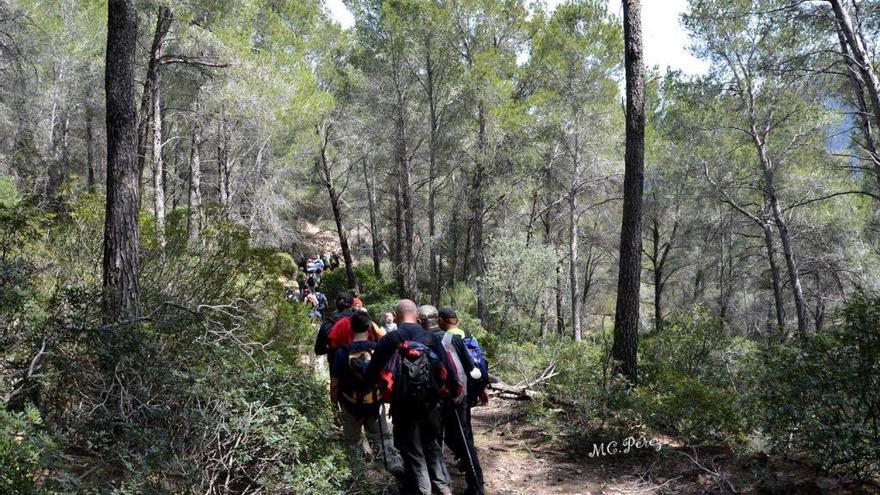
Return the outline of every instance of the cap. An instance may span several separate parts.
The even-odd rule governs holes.
[[[453,319],[457,319],[457,315],[454,309],[450,307],[445,307],[440,309],[438,314],[440,318],[446,320]]]

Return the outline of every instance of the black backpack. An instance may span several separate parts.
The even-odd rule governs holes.
[[[348,377],[351,381],[345,389],[341,391],[341,397],[354,409],[360,412],[377,407],[379,403],[379,396],[377,387],[368,385],[366,378],[366,370],[372,358],[373,349],[365,349],[358,351],[347,349],[347,362],[350,373]]]
[[[428,347],[418,342],[412,341],[404,341],[399,348],[400,359],[395,370],[392,397],[392,403],[395,411],[405,410],[405,414],[413,416],[425,416],[437,405],[443,395],[446,384],[446,368],[435,353]]]

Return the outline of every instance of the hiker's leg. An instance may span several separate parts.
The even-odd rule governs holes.
[[[465,454],[464,447],[465,443],[462,438],[456,422],[456,412],[455,408],[449,407],[445,407],[442,411],[442,416],[443,440],[457,459],[462,460],[465,458]]]
[[[463,458],[466,468],[466,480],[470,493],[477,493],[482,494],[484,485],[483,475],[476,448],[474,443],[473,436],[469,421],[469,408],[467,404],[463,404],[455,409],[455,416],[459,418],[458,424],[454,426],[461,429],[459,436],[462,440],[463,452]]]
[[[436,407],[421,423],[420,435],[422,447],[424,451],[427,467],[430,474],[431,483],[436,491],[442,493],[451,493],[451,487],[450,477],[447,470],[443,456],[441,440],[442,438],[442,427],[439,407]]]
[[[385,421],[384,415],[379,412],[374,416],[370,416],[364,419],[364,426],[372,448],[375,457],[379,457],[383,462],[387,462],[387,469],[392,473],[401,473],[403,469],[402,463],[399,455],[393,444],[392,436]]]
[[[404,421],[396,414],[394,424],[394,442],[402,459],[404,470],[404,489],[403,493],[417,495],[431,495],[431,482],[421,442],[418,423],[414,421]]]
[[[354,415],[347,411],[345,407],[341,407],[339,416],[342,424],[343,434],[346,444],[352,454],[359,456],[363,456],[362,438],[361,434],[362,424],[361,420]]]

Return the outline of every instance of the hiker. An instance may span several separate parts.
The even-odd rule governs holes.
[[[362,429],[366,434],[374,456],[381,455],[387,470],[399,477],[403,472],[403,466],[397,451],[394,447],[385,416],[381,411],[380,398],[376,385],[367,382],[364,375],[373,353],[376,343],[367,337],[373,323],[368,314],[359,312],[350,316],[353,338],[351,343],[339,348],[336,353],[331,371],[331,401],[340,405],[343,434],[352,457],[360,457],[364,455],[362,436]]]
[[[339,254],[335,252],[331,255],[330,260],[330,265],[333,270],[335,270],[339,268],[341,266]]]
[[[395,322],[393,313],[387,311],[384,315],[384,323],[382,327],[386,333],[392,332],[397,330],[397,326]]]
[[[354,302],[352,308],[352,315],[339,318],[332,326],[327,335],[327,345],[329,353],[333,353],[338,349],[350,344],[354,340],[353,316],[357,314],[366,314],[371,324],[367,331],[368,339],[373,342],[377,342],[381,337],[385,335],[385,331],[383,330],[370,319],[368,311],[362,305],[358,306],[359,298],[354,298]]]
[[[441,411],[444,441],[458,460],[458,465],[464,469],[467,486],[465,495],[484,494],[484,483],[482,470],[474,443],[469,417],[469,402],[467,394],[467,388],[463,387],[458,395],[445,402]],[[440,325],[440,316],[438,311],[432,304],[419,307],[419,320],[425,330],[439,336],[444,350],[461,383],[466,384],[471,380],[483,380],[483,371],[475,365],[465,345],[462,337],[454,332],[444,330]]]
[[[328,340],[329,333],[335,323],[341,319],[352,315],[354,312],[352,308],[354,298],[351,292],[344,292],[338,294],[335,302],[337,311],[321,324],[317,334],[314,349],[315,355],[327,355],[328,363],[332,369],[335,354],[329,353]]]
[[[323,319],[323,314],[327,306],[327,301],[326,297],[322,292],[318,291],[313,287],[311,287],[307,290],[306,301],[310,306],[309,316],[315,322],[319,322]]]
[[[446,373],[444,353],[440,339],[424,330],[418,323],[418,309],[413,301],[405,299],[396,304],[395,313],[399,328],[382,338],[377,345],[367,370],[367,377],[371,384],[377,382],[386,365],[396,356],[398,360],[395,371],[391,407],[394,443],[401,455],[404,467],[403,488],[401,493],[409,494],[432,495],[432,489],[444,495],[451,495],[451,483],[443,458],[441,442],[442,432],[440,413],[440,399],[451,387],[462,386]]]

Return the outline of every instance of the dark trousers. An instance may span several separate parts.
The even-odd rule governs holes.
[[[484,493],[484,479],[474,442],[470,419],[470,408],[467,403],[456,406],[449,406],[444,408],[443,415],[444,441],[453,453],[465,466],[465,477],[470,493]]]
[[[403,413],[393,412],[393,431],[394,443],[402,458],[404,470],[404,493],[416,495],[431,495],[433,489],[440,493],[447,493],[451,492],[450,478],[446,468],[442,453],[442,427],[439,406],[425,416],[415,418]]]

